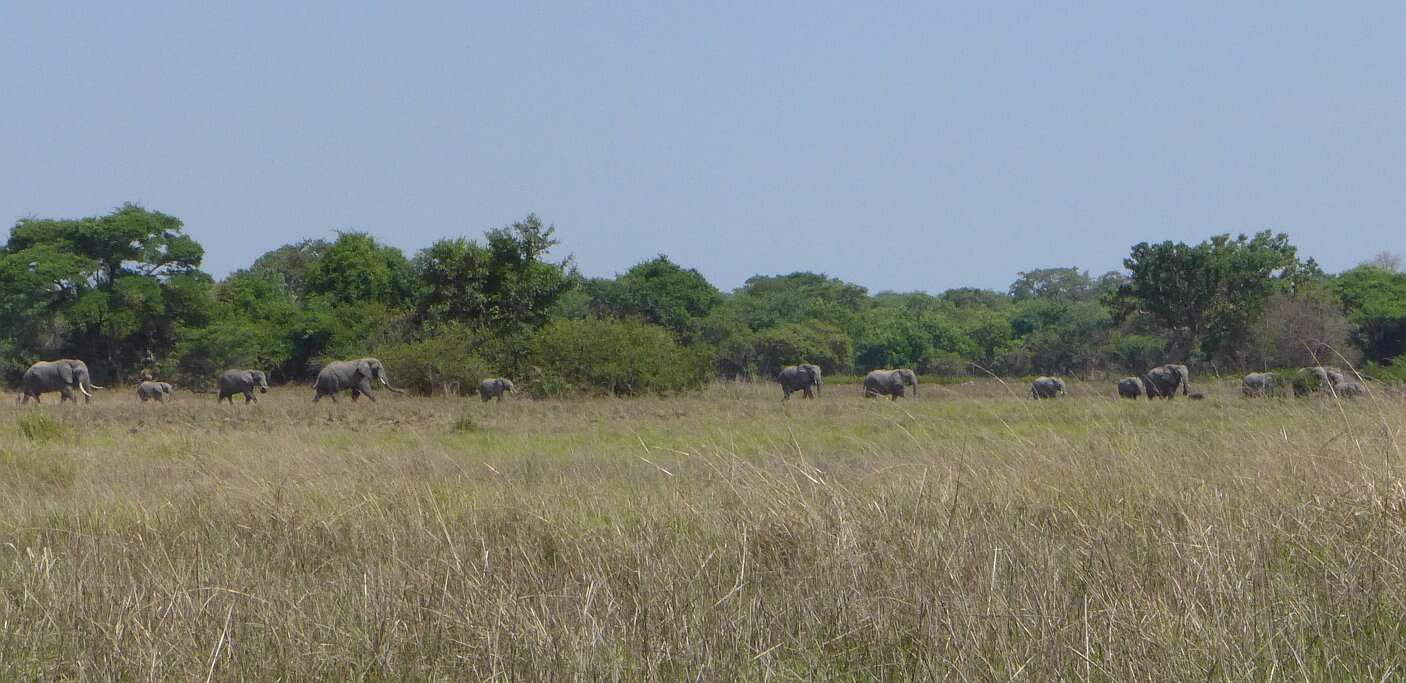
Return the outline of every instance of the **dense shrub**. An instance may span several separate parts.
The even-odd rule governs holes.
[[[810,321],[803,323],[786,323],[769,328],[756,334],[755,343],[758,371],[764,377],[774,376],[782,367],[801,362],[807,362],[819,365],[825,374],[849,371],[854,354],[851,337],[838,327],[827,323]]]
[[[711,358],[699,350],[681,347],[667,330],[658,326],[634,320],[586,319],[582,320],[558,320],[543,327],[532,341],[528,360],[537,375],[530,378],[529,390],[538,395],[559,395],[582,392],[598,392],[622,396],[656,392],[671,392],[700,388],[712,377]]]
[[[472,391],[483,378],[495,374],[481,358],[471,352],[471,341],[463,335],[451,334],[418,341],[385,345],[376,350],[376,355],[385,365],[392,382],[400,388],[428,397],[438,392],[448,396]]]

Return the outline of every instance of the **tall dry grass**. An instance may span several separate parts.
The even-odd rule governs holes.
[[[1406,506],[1400,445],[1406,406],[1400,399],[1247,401],[1228,383],[1202,402],[1118,402],[1101,385],[1072,388],[1070,400],[1030,402],[1022,388],[985,384],[924,389],[918,401],[868,401],[830,386],[818,401],[781,403],[775,386],[721,385],[697,397],[629,400],[473,402],[388,396],[376,403],[311,404],[309,391],[275,391],[256,406],[221,407],[188,393],[163,406],[110,390],[89,406],[0,407],[0,677],[169,679],[620,679],[629,680],[1072,679],[1135,680],[1272,678],[1378,680],[1400,677],[1406,655]]]

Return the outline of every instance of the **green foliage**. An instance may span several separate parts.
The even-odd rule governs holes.
[[[569,260],[554,263],[544,260],[547,251],[557,244],[554,227],[545,227],[535,215],[507,227],[489,231],[483,244],[463,238],[440,240],[416,256],[414,266],[418,287],[416,306],[419,318],[430,326],[452,323],[464,324],[499,333],[535,328],[544,323],[557,300],[575,284]]]
[[[325,301],[346,304],[374,303],[396,308],[409,300],[412,287],[412,276],[410,264],[398,249],[380,244],[368,234],[357,232],[345,232],[308,266],[305,277],[306,290],[309,296],[320,297]]]
[[[595,287],[599,315],[621,317],[636,316],[670,330],[682,340],[691,341],[697,333],[698,320],[706,316],[723,301],[721,293],[696,270],[683,268],[675,264],[663,254],[654,259],[638,264],[614,281],[598,282]]]
[[[764,377],[772,377],[785,366],[804,362],[816,364],[827,374],[850,371],[854,354],[852,338],[836,325],[818,321],[808,321],[797,323],[785,323],[757,332],[754,341],[758,372]]]
[[[726,301],[726,305],[734,308],[753,330],[761,330],[788,323],[811,321],[826,323],[837,327],[854,337],[859,333],[858,317],[870,304],[866,288],[813,273],[798,272],[782,276],[756,276],[748,279],[742,288]]]
[[[248,270],[249,274],[257,275],[277,283],[295,299],[300,298],[306,294],[308,274],[312,267],[331,247],[331,243],[320,239],[306,239],[294,244],[285,245],[259,256]]]
[[[1398,356],[1406,349],[1406,274],[1395,272],[1374,266],[1362,266],[1341,274],[1332,280],[1332,287],[1340,298],[1349,320],[1354,326],[1353,338],[1370,361],[1381,363]]]
[[[668,331],[658,326],[634,320],[588,319],[554,321],[541,329],[532,341],[529,358],[538,375],[532,379],[531,390],[538,395],[560,395],[572,393],[603,393],[621,396],[649,393],[682,391],[701,387],[711,376],[710,359],[698,350],[680,347]]]
[[[482,379],[494,374],[484,361],[470,352],[474,341],[463,332],[452,332],[418,341],[390,344],[375,350],[375,356],[383,361],[388,373],[399,387],[427,397],[440,392],[446,396],[471,393]]]
[[[1164,330],[1185,330],[1192,346],[1209,355],[1234,348],[1243,341],[1268,298],[1276,292],[1291,289],[1296,281],[1317,271],[1313,262],[1300,263],[1286,235],[1263,231],[1251,237],[1220,235],[1194,246],[1172,242],[1136,244],[1124,264],[1132,275],[1114,298],[1124,315],[1145,315]]]

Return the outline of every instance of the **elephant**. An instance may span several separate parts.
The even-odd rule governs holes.
[[[1342,397],[1353,398],[1364,396],[1367,393],[1365,387],[1360,383],[1356,381],[1342,381],[1335,386],[1334,389],[1337,395]]]
[[[77,402],[72,389],[76,388],[83,394],[85,403],[90,402],[92,395],[90,390],[104,388],[91,383],[90,373],[84,361],[71,359],[62,359],[54,361],[42,361],[34,363],[23,375],[23,391],[20,398],[21,403],[27,403],[31,397],[39,404],[41,394],[57,390],[61,395],[61,402],[70,401]]]
[[[788,366],[782,369],[777,378],[783,390],[783,400],[789,399],[790,394],[797,391],[802,391],[805,398],[810,399],[819,394],[822,384],[821,369],[813,364],[801,364],[793,366]]]
[[[1055,398],[1066,393],[1066,386],[1063,380],[1056,378],[1042,376],[1033,381],[1031,387],[1031,396],[1035,399],[1048,399]]]
[[[171,394],[174,388],[169,383],[150,381],[144,381],[137,387],[137,395],[142,402],[154,399],[159,402],[164,402]]]
[[[375,402],[375,398],[371,391],[373,382],[378,382],[387,389],[396,393],[405,393],[389,384],[383,364],[378,359],[368,357],[355,360],[341,361],[334,361],[322,368],[316,379],[314,403],[324,396],[330,396],[335,403],[337,393],[350,388],[353,402],[363,394]]]
[[[1257,397],[1261,398],[1269,396],[1274,392],[1275,384],[1275,376],[1270,373],[1249,373],[1242,380],[1242,392],[1245,397]]]
[[[1179,387],[1183,395],[1188,395],[1190,391],[1189,378],[1189,371],[1185,365],[1167,364],[1150,370],[1145,374],[1144,385],[1148,399],[1163,398],[1170,400],[1174,397]]]
[[[1138,377],[1126,377],[1119,380],[1117,386],[1119,397],[1127,399],[1136,399],[1142,396],[1143,392],[1143,383]]]
[[[1346,376],[1342,371],[1331,367],[1316,366],[1301,368],[1294,379],[1294,396],[1302,396],[1320,391],[1325,388],[1334,389],[1346,381]]]
[[[480,384],[478,390],[482,401],[485,402],[495,399],[501,403],[504,392],[510,393],[514,391],[514,386],[512,382],[505,378],[492,378],[483,380]]]
[[[896,369],[894,370],[873,370],[866,375],[863,381],[863,396],[870,398],[881,396],[887,396],[892,400],[905,395],[905,386],[911,386],[915,398],[918,392],[918,383],[916,374],[910,369]]]
[[[232,405],[234,396],[238,394],[244,394],[246,404],[258,401],[254,394],[255,388],[261,393],[267,393],[268,387],[266,375],[263,371],[242,369],[230,369],[223,372],[218,380],[218,395],[217,402],[226,401]]]

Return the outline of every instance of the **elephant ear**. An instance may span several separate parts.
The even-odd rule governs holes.
[[[60,376],[65,384],[70,385],[74,383],[74,371],[73,367],[65,363],[59,365],[59,369],[58,369]]]
[[[242,377],[243,381],[248,384],[257,384],[255,374],[251,371],[245,371]]]
[[[370,359],[362,359],[356,362],[357,371],[364,377],[371,380],[374,377],[372,364]]]

